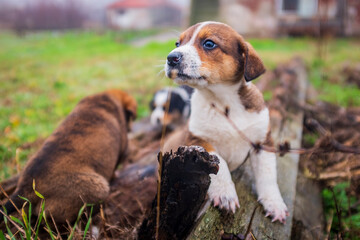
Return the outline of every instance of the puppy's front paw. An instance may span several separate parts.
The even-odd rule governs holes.
[[[209,197],[211,202],[213,202],[213,205],[219,207],[220,209],[224,209],[228,211],[233,211],[231,212],[235,213],[236,209],[240,207],[238,197],[233,183],[232,182],[226,186],[219,187],[219,186],[215,187],[210,185],[208,192]]]
[[[282,198],[274,198],[270,199],[262,198],[264,199],[259,199],[259,200],[262,204],[263,205],[266,212],[266,213],[265,217],[272,216],[272,222],[278,221],[284,224],[285,224],[286,217],[290,215],[289,214],[286,206]]]

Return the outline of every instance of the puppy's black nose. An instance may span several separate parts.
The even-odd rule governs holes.
[[[169,54],[167,58],[167,64],[172,67],[173,67],[181,63],[182,58],[182,54],[178,52],[173,52]]]

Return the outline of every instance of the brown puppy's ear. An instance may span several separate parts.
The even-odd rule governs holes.
[[[245,65],[244,76],[246,81],[248,82],[258,77],[266,71],[265,67],[262,61],[250,43],[246,42],[245,43],[246,48],[245,51]]]
[[[128,129],[130,132],[131,128],[131,123],[136,119],[137,115],[137,103],[135,99],[131,96],[127,94],[123,94],[123,98],[122,101],[124,109],[126,121],[128,126]]]
[[[133,112],[126,109],[125,110],[125,115],[127,126],[127,131],[130,132],[132,128],[132,123],[133,121],[136,117]]]
[[[112,89],[113,90],[108,90],[107,93],[108,93],[117,99],[121,104],[123,106],[125,118],[126,122],[127,122],[128,128],[130,131],[131,122],[136,119],[137,113],[137,103],[135,99],[131,96],[125,92],[120,90]]]

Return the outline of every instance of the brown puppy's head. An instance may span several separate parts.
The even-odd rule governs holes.
[[[106,91],[106,92],[117,100],[121,103],[124,109],[125,117],[128,127],[129,131],[130,130],[132,121],[136,119],[137,114],[137,104],[136,100],[125,92],[120,90],[114,89]]]
[[[225,24],[216,22],[203,22],[192,26],[180,35],[180,39],[176,43],[177,48],[170,52],[167,58],[167,62],[165,68],[166,75],[177,83],[190,85],[194,87],[203,87],[212,84],[226,83],[231,84],[239,82],[244,77],[246,81],[250,81],[256,78],[266,71],[262,61],[251,45],[247,42],[234,30],[229,26]]]

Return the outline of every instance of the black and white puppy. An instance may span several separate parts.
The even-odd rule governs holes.
[[[188,119],[190,112],[190,98],[194,88],[187,86],[175,87],[167,87],[160,90],[155,93],[153,98],[150,103],[150,107],[152,111],[150,119],[152,125],[165,125],[176,124],[181,123]],[[168,114],[165,114],[166,110],[168,103],[169,105]]]

